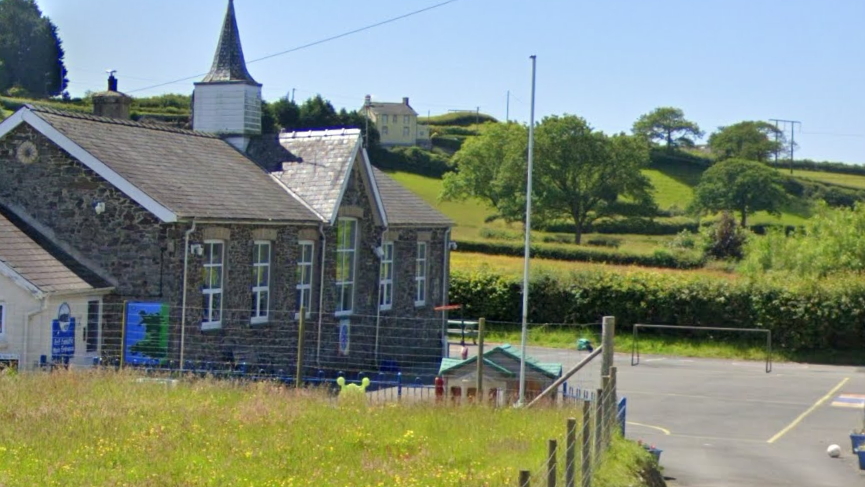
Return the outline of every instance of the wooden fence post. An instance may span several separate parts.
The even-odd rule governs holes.
[[[584,401],[582,410],[583,416],[582,420],[581,443],[581,487],[590,487],[591,483],[592,469],[592,451],[591,410],[591,403]],[[566,487],[574,487],[572,478],[571,484]]]
[[[521,470],[519,473],[519,487],[530,487],[530,472],[527,470]]]
[[[576,418],[568,418],[567,422],[566,443],[565,485],[565,487],[575,487],[575,460],[576,438]],[[584,416],[584,422],[587,420],[586,407],[587,402],[584,402],[583,412]]]
[[[602,320],[602,343],[603,347],[601,373],[602,376],[609,375],[609,371],[613,364],[614,354],[615,320],[614,316],[605,316]]]
[[[548,442],[547,476],[547,487],[557,487],[557,441],[551,438]]]
[[[304,345],[305,311],[302,305],[300,309],[298,333],[297,359],[296,376],[296,388],[301,388],[303,385],[303,351]]]
[[[478,342],[477,365],[477,373],[476,398],[478,404],[485,404],[485,396],[483,393],[483,379],[484,363],[483,359],[484,345],[484,336],[485,318],[480,318],[478,322]]]

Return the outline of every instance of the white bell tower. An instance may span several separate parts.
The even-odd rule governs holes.
[[[229,0],[228,6],[219,42],[211,69],[201,82],[195,83],[193,103],[193,130],[221,135],[241,152],[245,152],[251,137],[261,134],[261,85],[252,78],[246,67],[236,20],[233,0]]]

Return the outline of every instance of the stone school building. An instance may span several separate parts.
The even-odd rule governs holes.
[[[0,125],[0,358],[28,370],[60,356],[66,363],[86,365],[95,357],[118,357],[122,354],[127,303],[161,304],[168,313],[162,355],[166,360],[249,364],[265,370],[294,370],[301,306],[304,310],[304,364],[311,370],[376,370],[386,363],[389,368],[437,367],[446,350],[445,317],[433,308],[447,302],[451,221],[371,164],[357,128],[261,135],[261,87],[246,70],[233,4],[229,4],[212,69],[194,88],[193,131],[129,120],[130,98],[117,91],[117,80],[111,77],[108,91],[94,95],[93,115],[24,106]]]

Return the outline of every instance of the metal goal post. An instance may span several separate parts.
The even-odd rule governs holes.
[[[664,325],[644,324],[635,324],[633,327],[633,337],[631,363],[632,367],[640,364],[640,355],[638,343],[640,328],[664,329],[683,330],[714,331],[752,333],[762,333],[766,334],[766,350],[765,369],[766,373],[772,372],[772,334],[770,330],[759,328],[736,328],[714,327],[690,326]]]

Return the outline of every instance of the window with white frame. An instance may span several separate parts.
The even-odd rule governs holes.
[[[338,220],[337,233],[336,293],[336,314],[341,315],[351,314],[353,308],[353,303],[355,279],[355,268],[358,221],[352,218],[342,218]]]
[[[308,318],[311,314],[311,303],[312,287],[313,267],[314,245],[313,241],[300,241],[298,259],[296,265],[297,312],[299,313],[302,305]]]
[[[386,114],[382,114],[382,123],[383,125],[388,123],[388,115]]]
[[[391,310],[393,302],[393,282],[394,260],[394,246],[393,242],[384,242],[382,245],[382,253],[380,267],[380,275],[379,306],[380,310]]]
[[[271,245],[269,241],[255,241],[253,247],[252,288],[251,319],[250,323],[263,323],[268,320],[269,300],[269,283],[271,252]]]
[[[208,240],[204,243],[203,283],[202,290],[203,297],[202,314],[202,329],[212,329],[222,327],[222,309],[224,266],[224,241]]]
[[[388,131],[389,127],[385,125],[386,126],[383,126],[381,131],[382,135],[388,135]]]
[[[410,127],[406,126],[404,126],[403,129],[403,136],[409,136],[410,134]]]
[[[416,283],[416,294],[415,305],[420,306],[425,305],[426,301],[427,285],[427,242],[418,242],[417,245],[416,268],[416,275],[415,279]]]
[[[404,115],[403,120],[404,124],[407,125],[410,123],[410,116],[408,115]]]

